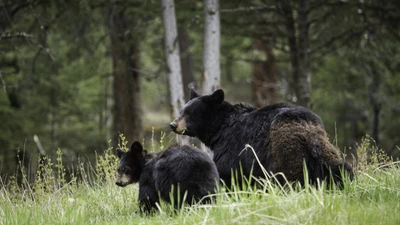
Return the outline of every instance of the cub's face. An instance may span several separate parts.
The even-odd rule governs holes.
[[[191,92],[190,101],[180,110],[180,115],[171,122],[170,126],[173,131],[178,134],[185,135],[193,137],[197,137],[202,134],[207,125],[207,122],[210,122],[209,119],[213,113],[213,110],[215,110],[217,105],[221,105],[224,100],[224,92],[221,90],[216,90],[213,94],[209,95],[201,96],[191,88]]]
[[[117,173],[116,185],[124,187],[130,184],[135,183],[139,181],[142,171],[143,159],[144,161],[143,152],[143,148],[139,142],[134,142],[131,147],[131,150],[127,152],[123,151],[119,148],[116,149],[117,156],[119,157],[120,161],[119,165],[117,169],[118,175]]]

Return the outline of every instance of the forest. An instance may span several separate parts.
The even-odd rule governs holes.
[[[219,1],[175,0],[174,10],[162,4],[174,1],[133,0],[0,0],[0,175],[6,177],[13,173],[21,163],[27,168],[35,168],[41,155],[56,161],[58,149],[63,152],[63,162],[67,168],[72,168],[82,162],[95,162],[95,157],[109,147],[117,145],[119,136],[123,134],[129,143],[138,140],[153,150],[152,143],[168,145],[177,141],[176,135],[169,129],[169,123],[188,97],[189,88],[195,88],[205,95],[220,87],[225,91],[227,100],[234,103],[243,102],[259,107],[274,103],[285,102],[308,107],[321,116],[331,141],[352,159],[357,158],[355,148],[365,139],[370,139],[380,149],[396,160],[400,154],[400,1],[394,0],[298,0],[241,0],[221,1],[213,8],[207,8],[205,4]]]

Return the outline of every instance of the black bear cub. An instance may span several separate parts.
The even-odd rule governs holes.
[[[241,170],[244,176],[265,177],[263,168],[270,174],[284,174],[286,177],[277,176],[279,183],[286,184],[285,178],[290,182],[299,182],[303,185],[305,180],[303,168],[305,163],[307,169],[309,182],[315,184],[319,181],[326,180],[330,183],[334,183],[341,187],[343,182],[342,172],[346,173],[351,179],[354,175],[351,166],[345,162],[339,150],[330,143],[321,118],[313,112],[305,108],[283,103],[270,105],[259,109],[243,104],[231,104],[224,99],[224,91],[216,90],[213,94],[201,96],[192,90],[191,99],[182,109],[179,116],[170,125],[172,130],[179,134],[197,137],[214,152],[214,161],[218,169],[220,178],[229,186],[232,178],[232,170]],[[251,150],[243,151],[247,143],[255,149],[255,155]],[[240,174],[237,181],[241,181]]]
[[[215,193],[219,179],[219,177],[216,166],[208,154],[198,149],[188,146],[180,146],[170,147],[163,151],[156,153],[148,153],[139,142],[134,142],[128,152],[122,151],[119,147],[115,150],[120,160],[116,185],[123,187],[133,183],[139,183],[139,207],[141,212],[149,213],[154,210],[161,197],[165,202],[174,203],[174,207],[179,207],[184,203],[191,204],[198,201],[207,195]]]

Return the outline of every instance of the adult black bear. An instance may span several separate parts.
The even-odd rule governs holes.
[[[211,95],[200,96],[192,89],[191,99],[182,109],[179,116],[170,125],[172,130],[179,134],[197,137],[214,152],[214,161],[217,166],[220,178],[229,186],[231,185],[232,169],[237,170],[241,167],[243,176],[248,176],[252,173],[255,177],[266,177],[251,150],[244,151],[246,143],[252,146],[261,164],[267,172],[274,174],[283,173],[288,181],[297,181],[304,185],[304,161],[307,166],[309,181],[314,184],[319,180],[327,179],[328,182],[333,181],[341,187],[342,181],[342,170],[348,173],[352,180],[353,174],[352,169],[343,159],[339,150],[330,143],[320,117],[308,109],[288,104],[275,104],[258,109],[244,104],[232,105],[224,100],[224,94],[223,90],[217,90]],[[284,185],[285,181],[282,176],[278,176],[278,181]],[[241,178],[239,175],[239,183]]]
[[[188,146],[182,146],[170,147],[165,150],[158,153],[147,153],[139,142],[134,142],[131,146],[130,151],[125,152],[118,148],[116,149],[117,155],[120,159],[116,184],[119,186],[124,187],[129,184],[139,182],[139,206],[140,210],[148,213],[154,209],[159,201],[159,196],[164,200],[171,203],[171,192],[173,197],[175,207],[180,207],[183,202],[190,204],[198,201],[207,195],[215,193],[219,179],[217,169],[210,156],[198,149]]]

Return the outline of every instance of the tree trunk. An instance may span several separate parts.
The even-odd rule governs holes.
[[[181,110],[185,104],[182,82],[182,78],[178,40],[176,21],[175,15],[174,0],[161,0],[162,7],[163,23],[164,27],[165,55],[167,63],[167,71],[169,86],[171,114],[171,118],[177,118],[179,115]],[[178,136],[178,143],[184,144],[188,144],[188,138],[183,136]]]
[[[311,75],[309,69],[309,52],[308,54],[309,46],[309,28],[307,19],[309,7],[308,0],[300,0],[297,15],[297,21],[294,17],[293,7],[289,1],[281,1],[282,15],[285,20],[285,26],[286,26],[288,42],[290,54],[290,59],[293,77],[293,85],[297,100],[297,104],[305,107],[310,108],[311,88]],[[298,33],[297,35],[296,24],[298,25]]]
[[[298,100],[298,104],[305,107],[310,108],[311,106],[310,102],[311,98],[311,79],[309,57],[309,29],[308,20],[309,4],[308,0],[299,0],[298,15],[297,19],[299,35],[298,33],[298,61],[299,59],[298,68],[298,73],[296,77],[297,78],[296,83],[296,93]]]
[[[205,19],[204,25],[205,29],[203,59],[203,63],[202,86],[202,94],[209,94],[220,87],[220,20],[219,11],[218,0],[204,0],[204,9]]]
[[[114,143],[118,143],[119,134],[124,134],[127,141],[131,143],[136,140],[141,141],[142,137],[142,119],[141,96],[140,79],[138,71],[139,71],[139,39],[134,37],[131,27],[134,27],[135,18],[129,17],[125,13],[124,9],[111,6],[108,10],[108,25],[111,44],[111,48],[113,75],[114,81],[113,79],[114,117],[114,122],[113,139]]]
[[[190,97],[190,88],[192,87],[196,87],[195,81],[194,79],[193,64],[193,60],[192,55],[190,49],[190,45],[191,43],[189,35],[186,29],[184,28],[179,28],[178,31],[180,56],[181,66],[182,75],[183,87],[184,94],[185,96],[185,100],[188,101]]]
[[[179,110],[185,105],[183,90],[182,81],[182,77],[179,50],[176,22],[174,4],[174,0],[161,0],[163,17],[165,49],[165,55],[167,63],[167,73],[168,77],[171,107],[171,118],[176,118],[179,114]]]
[[[378,146],[379,146],[380,141],[379,140],[379,120],[381,108],[381,104],[379,98],[379,89],[381,82],[381,80],[377,70],[374,68],[376,67],[372,61],[367,68],[369,68],[368,73],[370,74],[371,78],[371,82],[369,86],[368,95],[369,95],[370,103],[372,107],[373,114],[372,129],[372,137],[375,141]]]
[[[256,40],[253,42],[253,46],[255,49],[255,53],[253,56],[253,102],[256,107],[260,107],[276,103],[277,101],[277,87],[276,70],[277,72],[276,60],[271,48],[262,40]]]
[[[282,1],[281,3],[280,1],[281,11],[282,9],[281,15],[284,17],[286,30],[287,34],[287,39],[289,48],[290,60],[292,71],[293,81],[292,79],[291,85],[292,89],[296,90],[296,85],[298,74],[298,63],[299,65],[298,58],[298,51],[296,37],[296,32],[295,21],[294,19],[292,6],[291,6],[289,1]]]

